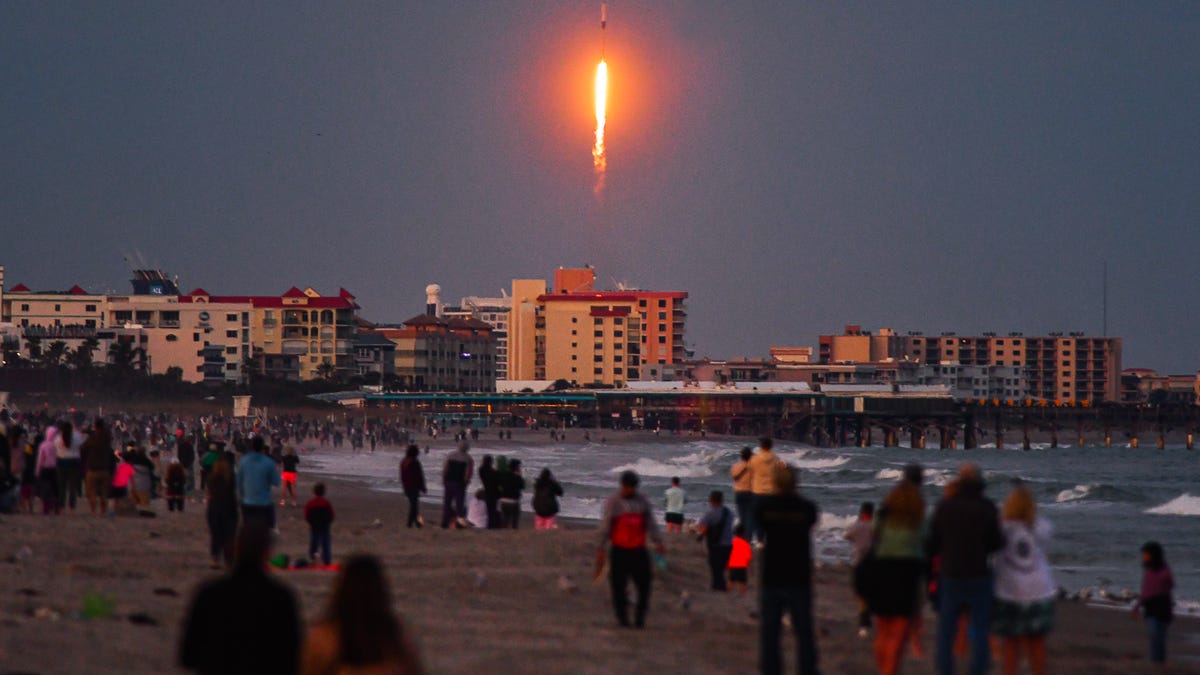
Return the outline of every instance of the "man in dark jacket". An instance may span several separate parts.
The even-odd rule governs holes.
[[[84,441],[80,449],[83,460],[83,468],[85,472],[84,485],[91,513],[103,516],[107,511],[112,475],[116,460],[112,445],[112,438],[106,428],[102,418],[98,418],[94,421],[92,431]]]
[[[755,519],[766,540],[762,558],[759,655],[761,672],[765,675],[776,675],[781,672],[780,638],[782,617],[785,610],[790,614],[795,637],[799,672],[804,675],[816,675],[818,657],[814,634],[813,614],[811,532],[818,519],[818,510],[815,504],[797,494],[795,471],[780,462],[772,469],[771,485],[774,494],[762,495],[755,502]]]
[[[957,492],[939,503],[932,518],[927,546],[928,556],[940,556],[939,605],[936,653],[936,665],[941,675],[953,675],[955,666],[952,650],[959,617],[965,611],[969,617],[969,635],[972,643],[969,672],[976,675],[987,672],[991,662],[988,628],[993,600],[993,580],[988,561],[989,555],[1003,547],[1004,542],[995,505],[983,495],[985,486],[978,465],[964,464],[959,471]]]
[[[238,537],[235,567],[230,575],[206,583],[198,589],[185,618],[179,656],[181,666],[201,674],[292,675],[298,671],[301,638],[298,605],[291,589],[265,572],[269,553],[269,534],[263,523],[253,522],[243,528]]]
[[[466,489],[470,482],[474,471],[474,462],[468,453],[469,447],[466,442],[462,442],[455,451],[448,455],[443,465],[443,511],[441,527],[446,530],[453,522],[457,527],[461,527],[461,521],[466,516],[465,497]]]

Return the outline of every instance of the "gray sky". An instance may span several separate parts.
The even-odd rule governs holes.
[[[771,345],[809,344],[848,323],[928,332],[1101,331],[1101,264],[1109,264],[1109,333],[1125,337],[1125,364],[1185,373],[1200,367],[1200,274],[1200,2],[822,3],[719,3],[610,1],[606,47],[611,79],[606,190],[593,194],[591,86],[601,47],[598,2],[80,2],[0,2],[0,235],[8,285],[127,290],[125,255],[133,251],[213,293],[278,293],[293,285],[355,292],[369,319],[399,321],[421,310],[425,284],[440,283],[447,298],[495,294],[515,277],[548,277],[557,265],[595,264],[602,282],[690,292],[688,338],[699,356],[759,356]]]

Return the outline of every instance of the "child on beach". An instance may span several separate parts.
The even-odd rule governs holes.
[[[183,512],[186,483],[186,471],[178,459],[172,459],[166,471],[165,480],[165,491],[169,511],[176,511]]]
[[[112,500],[112,513],[116,514],[121,504],[129,499],[129,487],[135,471],[133,466],[128,460],[126,454],[121,454],[113,474],[110,492],[110,496]]]
[[[752,558],[752,548],[746,537],[745,525],[739,524],[735,528],[731,551],[728,563],[728,570],[729,586],[741,594],[746,593],[748,576],[748,568]]]
[[[293,446],[287,446],[285,451],[280,460],[282,467],[281,477],[283,489],[279,505],[284,506],[289,496],[293,507],[297,504],[296,499],[295,488],[297,477],[297,466],[300,462],[300,458],[296,454]]]
[[[1133,613],[1135,618],[1141,608],[1150,644],[1150,661],[1161,664],[1166,662],[1166,644],[1167,630],[1173,618],[1172,597],[1174,582],[1171,569],[1166,563],[1163,548],[1159,543],[1151,541],[1141,547],[1143,574],[1141,593],[1133,607]]]
[[[305,508],[305,519],[310,527],[310,540],[309,555],[310,559],[316,560],[318,549],[320,549],[322,563],[326,566],[331,565],[331,525],[334,519],[334,512],[331,503],[325,498],[326,490],[324,483],[318,483],[313,487],[314,497],[307,502]]]

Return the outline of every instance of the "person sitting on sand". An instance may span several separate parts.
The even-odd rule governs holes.
[[[235,566],[230,574],[205,583],[198,588],[185,615],[179,652],[179,662],[184,668],[204,674],[251,673],[263,675],[293,675],[297,672],[301,639],[298,602],[288,586],[266,572],[270,551],[270,533],[260,522],[252,522],[238,534]]]
[[[380,561],[373,555],[356,555],[349,559],[341,570],[322,618],[312,626],[305,638],[300,665],[300,675],[323,675],[327,673],[412,675],[424,672],[415,648],[408,638],[403,621],[392,611],[392,596]]]

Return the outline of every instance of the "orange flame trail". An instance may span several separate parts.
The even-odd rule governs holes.
[[[595,142],[592,153],[597,180],[595,191],[598,195],[603,189],[607,161],[605,143],[606,109],[608,82],[607,65],[603,58],[598,65],[595,78],[595,115],[596,119]]]

